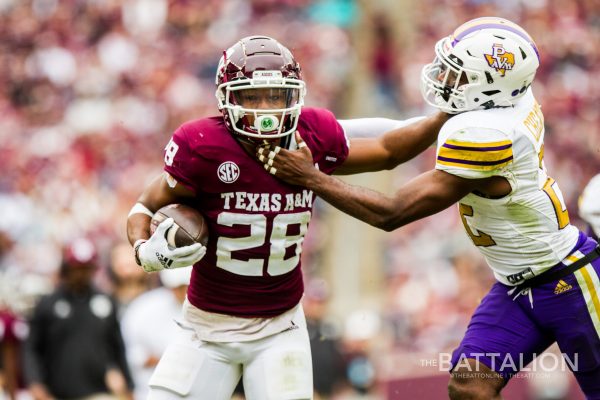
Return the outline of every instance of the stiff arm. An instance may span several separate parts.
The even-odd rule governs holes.
[[[438,170],[431,170],[420,175],[405,184],[391,196],[363,187],[350,185],[336,178],[322,173],[314,166],[312,156],[308,147],[303,145],[301,137],[297,134],[296,139],[301,148],[295,152],[282,149],[275,151],[259,150],[258,157],[269,164],[269,171],[289,183],[306,187],[338,209],[356,218],[381,229],[390,231],[414,221],[444,210],[474,190],[488,192],[491,186],[496,185],[495,177],[480,179],[466,179]]]
[[[434,143],[443,124],[451,117],[447,114],[439,112],[426,118],[422,117],[413,118],[405,121],[398,121],[379,118],[373,118],[339,121],[346,133],[350,138],[350,147],[348,156],[344,163],[333,173],[337,175],[343,175],[393,169],[398,165],[413,158],[425,150]],[[369,136],[367,137],[354,137],[356,136]]]

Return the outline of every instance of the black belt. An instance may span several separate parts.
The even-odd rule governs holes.
[[[554,271],[551,269],[539,275],[529,279],[518,285],[517,286],[517,292],[552,282],[556,281],[578,270],[596,259],[600,257],[600,246],[597,247],[580,259],[561,270]]]

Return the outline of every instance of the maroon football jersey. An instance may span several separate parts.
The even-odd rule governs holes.
[[[165,150],[165,170],[179,182],[196,193],[196,208],[202,212],[207,220],[210,232],[206,255],[194,267],[188,294],[189,303],[205,311],[244,317],[270,317],[278,315],[293,307],[299,302],[303,292],[303,286],[300,262],[301,247],[307,230],[315,197],[310,189],[289,185],[269,174],[253,155],[248,154],[227,129],[221,116],[187,122],[177,129]],[[298,125],[298,131],[312,152],[314,160],[320,170],[330,175],[348,156],[348,145],[343,130],[331,112],[323,109],[303,108]]]

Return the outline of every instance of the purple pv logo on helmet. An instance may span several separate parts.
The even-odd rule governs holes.
[[[229,161],[224,162],[218,167],[217,174],[220,180],[225,183],[231,183],[235,182],[238,178],[240,174],[239,168],[236,163]]]

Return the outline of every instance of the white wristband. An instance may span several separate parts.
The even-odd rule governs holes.
[[[148,240],[146,239],[139,239],[135,241],[133,245],[133,248],[137,247],[137,246],[146,241]]]
[[[139,213],[144,214],[152,218],[154,214],[153,212],[140,202],[137,202],[132,208],[127,216],[130,217],[134,214],[138,214]]]

